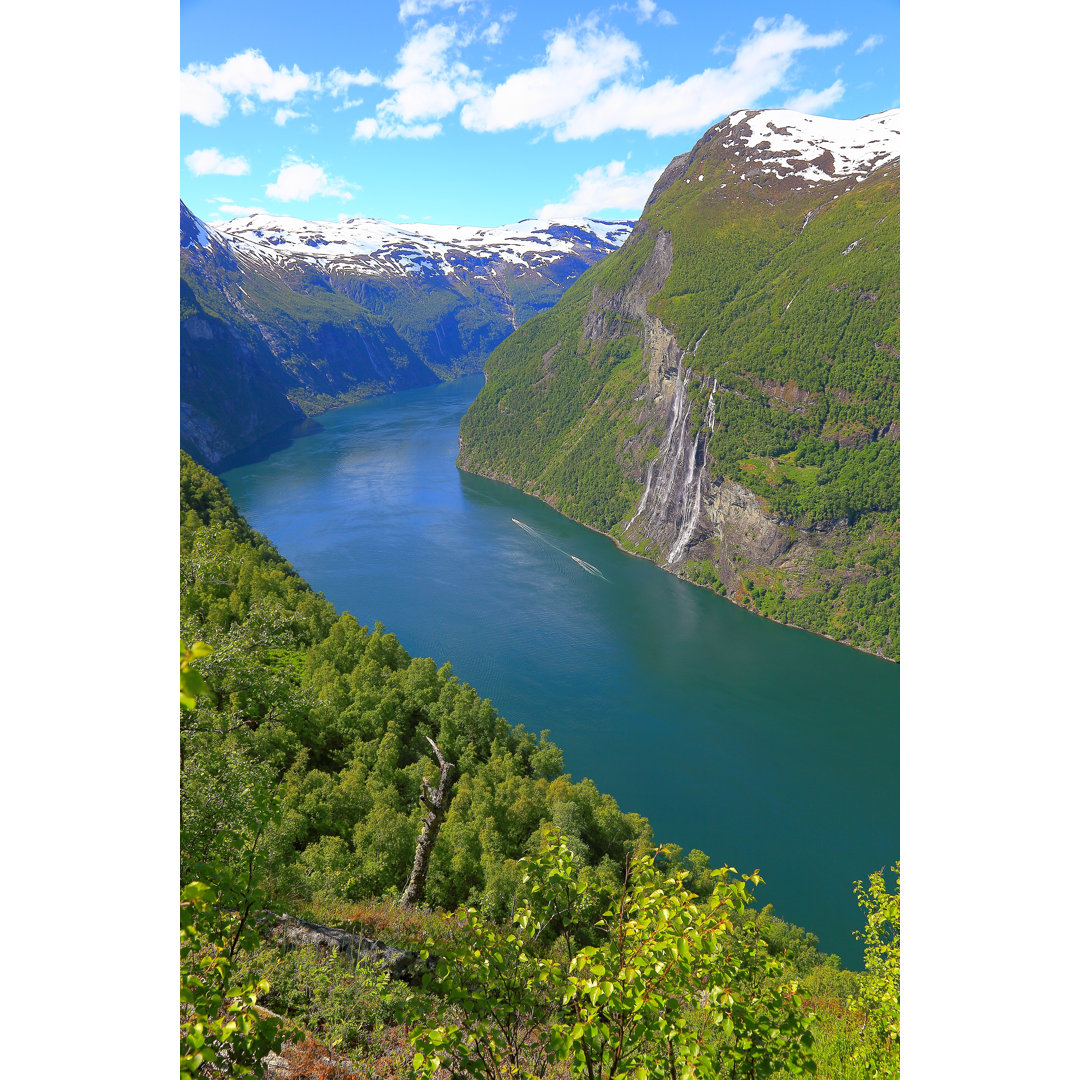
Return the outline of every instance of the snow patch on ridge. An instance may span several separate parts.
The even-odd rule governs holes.
[[[868,173],[900,154],[900,109],[894,109],[852,120],[813,116],[786,109],[738,110],[714,129],[722,138],[722,146],[734,148],[759,165],[761,169],[781,178],[797,173],[801,180],[821,182]]]
[[[339,221],[309,221],[260,213],[226,222],[217,227],[228,238],[235,253],[274,262],[298,259],[329,269],[363,274],[453,272],[464,267],[494,260],[534,268],[578,251],[614,250],[628,238],[634,222],[578,218],[551,220],[529,219],[500,227],[400,224],[369,218],[351,218]]]

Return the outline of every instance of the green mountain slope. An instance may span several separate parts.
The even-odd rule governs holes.
[[[441,908],[473,903],[493,917],[505,918],[519,879],[516,859],[537,848],[543,823],[557,823],[569,837],[589,879],[612,884],[620,879],[626,853],[652,840],[647,820],[624,812],[588,779],[574,783],[563,771],[562,753],[542,732],[539,738],[506,722],[477,692],[428,658],[412,658],[380,624],[369,630],[316,594],[268,542],[239,516],[223,484],[184,454],[181,469],[181,639],[206,641],[215,651],[195,665],[210,687],[183,718],[181,739],[182,873],[197,863],[233,861],[238,837],[259,812],[261,794],[277,787],[282,813],[264,835],[268,880],[275,895],[352,901],[399,892],[408,877],[423,808],[420,802],[421,779],[439,775],[427,735],[458,768],[452,801],[432,856],[425,901]]]
[[[899,161],[887,142],[863,168],[847,166],[842,153],[780,157],[760,136],[766,120],[783,135],[817,119],[780,112],[732,114],[665,170],[627,244],[581,276],[552,309],[530,321],[495,349],[486,367],[487,383],[462,423],[460,466],[516,485],[688,579],[711,587],[752,610],[892,658],[898,658],[899,418]],[[826,123],[858,125],[853,141],[880,118]]]
[[[209,228],[180,203],[181,445],[203,463],[219,468],[230,457],[303,418],[369,395],[424,385],[479,369],[493,347],[518,325],[555,302],[569,282],[622,241],[630,223],[582,222],[579,226],[537,221],[485,231],[441,227],[444,232],[468,234],[454,244],[394,235],[396,227],[384,222],[308,223],[259,215],[248,222]]]

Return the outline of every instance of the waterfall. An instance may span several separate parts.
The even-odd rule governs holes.
[[[715,402],[716,381],[714,378],[714,386],[710,394],[707,410],[706,422],[711,432],[715,430],[715,411],[716,407]]]
[[[660,505],[665,505],[670,497],[682,457],[691,409],[684,410],[691,371],[687,369],[685,377],[677,382],[675,395],[673,423],[664,452],[665,466],[661,472],[661,484],[658,488]],[[668,454],[675,425],[679,426],[679,441],[674,455]]]
[[[701,502],[701,487],[704,476],[704,468],[698,475],[696,491],[692,512],[689,519],[685,521],[674,546],[671,550],[666,561],[666,565],[671,565],[682,557],[695,529],[700,516]]]
[[[640,515],[646,506],[651,487],[653,470],[657,460],[655,457],[649,464],[647,471],[645,490],[634,515],[627,524],[627,528]]]
[[[675,535],[665,563],[668,567],[683,557],[694,535],[701,513],[708,433],[715,430],[718,382],[714,377],[703,425],[693,433],[690,429],[692,410],[688,394],[693,370],[683,367],[686,355],[685,351],[679,359],[670,406],[671,414],[662,447],[647,468],[645,489],[635,512],[627,523],[627,528],[641,518],[640,533],[666,546]]]

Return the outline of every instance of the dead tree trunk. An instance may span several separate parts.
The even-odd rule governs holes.
[[[440,779],[437,791],[433,792],[426,779],[422,780],[421,802],[429,811],[423,822],[417,843],[413,866],[409,880],[400,898],[400,903],[405,906],[416,904],[423,894],[431,853],[435,843],[441,823],[450,802],[450,776],[455,766],[445,761],[435,742],[429,736],[428,741],[433,749],[440,767]]]

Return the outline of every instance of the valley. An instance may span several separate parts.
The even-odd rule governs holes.
[[[869,1054],[894,1061],[898,993],[899,681],[899,660],[899,111],[843,121],[777,109],[734,111],[663,170],[637,222],[568,217],[480,229],[349,217],[314,222],[256,211],[210,226],[181,205],[181,862],[185,1000],[199,1017],[221,1009],[196,968],[208,955],[241,964],[236,995],[269,1007],[243,1051],[258,1066],[298,1078],[348,1052],[341,1075],[441,1075],[464,1014],[481,1029],[505,1009],[519,1054],[547,1045],[558,1076],[580,1075],[589,1007],[607,1024],[632,976],[614,899],[641,887],[642,928],[683,983],[655,999],[673,1033],[700,1016],[704,1031],[678,1052],[746,1065],[746,1075],[802,1075],[812,1049],[824,1076],[853,1080]],[[415,995],[344,953],[305,958],[283,928],[337,942],[363,940],[371,956],[435,947]],[[859,943],[880,908],[897,935],[875,952]],[[306,1026],[289,1036],[292,1065],[268,1052],[283,1017]],[[649,1035],[638,1047],[643,1062],[675,1044]],[[181,1052],[201,1061],[200,1029],[189,1024]],[[627,993],[626,1023],[638,1024],[644,998]],[[547,977],[568,981],[560,1003],[548,1000]],[[416,894],[401,886],[422,861]]]
[[[573,279],[625,240],[632,223],[577,219],[562,222],[529,220],[498,228],[398,224],[359,217],[337,222],[311,222],[258,214],[213,227],[200,220],[180,203],[181,302],[181,444],[201,462],[214,467],[329,408],[378,394],[437,382],[480,370],[492,347],[533,315],[551,305]]]

